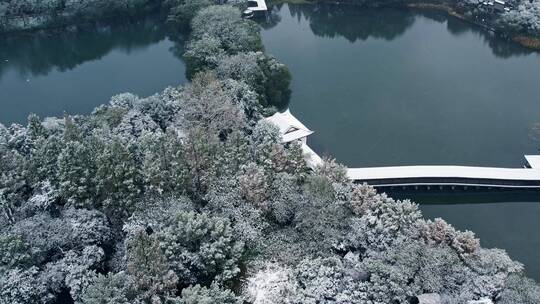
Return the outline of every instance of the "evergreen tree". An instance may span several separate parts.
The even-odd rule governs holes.
[[[154,303],[163,303],[164,298],[174,295],[178,281],[177,275],[169,269],[166,258],[160,247],[160,243],[156,237],[152,235],[148,235],[143,229],[135,232],[126,242],[127,252],[127,273],[132,277],[133,283],[132,287],[137,294],[137,297],[145,302]]]
[[[91,148],[90,140],[81,142],[75,141],[70,141],[66,143],[64,148],[58,157],[58,179],[61,196],[74,206],[87,207],[95,205],[98,198],[97,183],[97,166],[95,156],[95,150]]]
[[[143,184],[148,191],[160,194],[169,193],[183,194],[187,192],[189,174],[185,156],[184,147],[181,140],[177,134],[173,132],[168,132],[163,135],[145,137],[141,146],[143,157],[142,176],[143,174]]]
[[[34,149],[36,146],[36,141],[37,141],[42,138],[46,138],[47,136],[47,131],[43,126],[40,119],[37,115],[33,114],[28,115],[27,134],[27,144],[30,150]]]
[[[194,284],[209,284],[214,281],[222,283],[234,278],[240,271],[238,264],[243,251],[243,242],[236,241],[233,235],[229,220],[191,212],[180,212],[171,217],[171,222],[157,233],[161,249],[164,253],[167,260],[179,278],[180,282],[185,285]]]
[[[48,181],[57,188],[59,186],[58,173],[58,159],[64,147],[64,143],[59,136],[54,135],[52,136],[38,138],[35,143],[35,147],[32,151],[31,159],[29,165],[29,179],[34,186],[42,181]]]
[[[190,194],[196,199],[200,199],[203,194],[205,194],[216,173],[215,160],[214,156],[216,153],[218,143],[218,139],[213,136],[208,134],[202,128],[194,128],[189,130],[186,138],[184,142],[186,163],[187,163],[189,171],[189,186]]]
[[[3,275],[11,269],[18,268],[24,269],[29,265],[31,265],[31,256],[29,252],[30,247],[21,235],[6,233],[4,234],[0,234],[0,275]]]
[[[120,217],[129,215],[133,210],[134,201],[138,198],[141,192],[141,179],[135,156],[131,149],[131,147],[118,137],[114,137],[102,143],[103,147],[96,156],[96,162],[97,168],[96,173],[98,197],[102,199],[104,206],[110,213]]]
[[[238,298],[229,290],[219,288],[217,285],[213,284],[210,288],[200,286],[200,285],[191,286],[182,290],[182,297],[174,304],[212,304],[216,303],[225,304],[240,304],[243,302]]]
[[[218,171],[215,173],[219,176],[230,177],[235,176],[239,172],[241,167],[249,161],[249,143],[244,134],[238,131],[233,131],[219,147],[219,151],[216,156],[217,157],[216,166]]]
[[[130,277],[122,272],[120,273],[110,273],[106,275],[98,275],[94,282],[84,292],[81,297],[81,302],[84,304],[129,304],[134,302],[129,300],[129,296],[130,292],[129,287],[129,283]]]

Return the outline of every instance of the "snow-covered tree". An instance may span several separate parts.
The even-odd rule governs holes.
[[[258,167],[255,163],[248,163],[242,167],[242,174],[238,176],[239,189],[245,200],[257,206],[261,207],[267,196],[267,183],[266,178],[262,169]]]
[[[86,288],[80,299],[81,303],[86,304],[101,304],[105,303],[110,304],[127,304],[132,303],[129,298],[129,292],[130,294],[129,285],[130,278],[126,273],[122,272],[120,273],[110,273],[106,275],[98,275],[94,280],[92,284]]]
[[[525,277],[521,275],[512,275],[506,280],[506,285],[504,291],[500,295],[500,300],[496,302],[502,304],[520,303],[527,304],[540,303],[540,285],[533,280]]]
[[[274,177],[269,194],[269,207],[272,218],[278,223],[282,225],[288,224],[292,222],[299,208],[303,208],[304,199],[301,194],[296,177],[287,173],[279,173]]]
[[[504,27],[512,31],[524,34],[536,35],[536,36],[540,34],[540,0],[529,1],[525,0],[526,1],[520,1],[516,9],[513,9],[508,12],[504,13],[500,19],[499,23]]]
[[[240,129],[245,123],[245,116],[238,105],[234,103],[234,96],[229,95],[228,92],[223,90],[220,81],[218,81],[213,73],[202,73],[197,75],[191,84],[184,90],[182,98],[182,105],[184,108],[183,115],[186,127],[194,128],[199,127],[211,134],[221,135],[225,135],[231,131]]]
[[[159,245],[169,264],[178,277],[180,282],[184,284],[209,283],[213,281],[220,282],[225,282],[235,277],[240,271],[238,264],[244,248],[243,243],[235,240],[232,233],[229,220],[191,212],[179,212],[173,216],[167,226],[156,232],[156,236],[159,241]]]
[[[133,281],[133,287],[137,292],[138,298],[151,303],[163,303],[160,301],[168,297],[174,295],[178,281],[178,276],[169,267],[166,255],[162,250],[160,242],[154,235],[149,235],[145,230],[141,229],[134,232],[126,241],[127,271]]]
[[[79,142],[77,141],[71,141],[66,143],[65,147],[58,157],[58,179],[60,192],[63,198],[69,201],[72,206],[91,206],[96,203],[97,197],[97,167],[94,150],[90,141]]]
[[[132,147],[119,137],[114,137],[102,142],[103,147],[95,157],[96,166],[97,192],[99,194],[96,198],[101,199],[106,210],[117,217],[125,217],[132,213],[133,207],[133,203],[140,194],[142,190],[140,173]]]
[[[350,231],[347,235],[347,245],[358,250],[381,251],[385,251],[393,247],[397,243],[409,238],[417,238],[421,215],[416,204],[406,201],[395,201],[381,194],[380,198],[367,210],[365,214],[358,218],[353,218]]]
[[[188,27],[191,21],[198,11],[202,9],[211,5],[215,4],[215,1],[207,0],[165,0],[165,5],[170,7],[169,13],[166,20],[170,23],[184,27]]]
[[[211,6],[200,10],[193,19],[191,24],[192,32],[192,39],[197,40],[203,36],[212,37],[218,40],[223,50],[228,54],[233,55],[240,52],[257,51],[262,49],[262,44],[257,24],[249,20],[243,19],[239,10],[234,7],[226,5],[221,5],[217,6]]]
[[[217,284],[212,284],[209,288],[198,285],[188,287],[182,290],[182,294],[181,298],[176,300],[173,304],[212,304],[216,303],[225,304],[241,304],[240,299],[235,296],[234,293],[229,290],[220,288]]]
[[[156,135],[150,134],[144,137],[140,146],[143,156],[143,162],[141,172],[143,180],[142,184],[146,189],[146,191],[162,194],[167,193],[171,193],[184,194],[188,189],[188,169],[184,153],[184,148],[181,138],[174,132],[170,131],[162,135]]]
[[[298,293],[298,288],[293,271],[290,269],[277,264],[269,263],[248,278],[246,288],[245,286],[246,300],[253,304],[287,304],[292,303],[292,298]]]
[[[223,48],[219,39],[208,35],[203,35],[197,39],[190,41],[186,47],[186,51],[184,52],[183,57],[186,63],[187,74],[188,78],[191,78],[198,73],[210,69],[217,67],[222,58],[226,56],[226,52]]]
[[[30,245],[26,243],[25,239],[21,235],[6,233],[0,234],[0,276],[12,269],[19,268],[23,269],[30,265],[31,265],[31,256],[29,251]]]

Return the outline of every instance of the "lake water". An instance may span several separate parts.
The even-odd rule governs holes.
[[[327,154],[352,167],[361,166],[432,164],[452,164],[521,167],[524,163],[523,155],[538,153],[539,144],[530,137],[530,126],[540,121],[540,54],[530,52],[505,41],[487,36],[485,32],[454,18],[446,18],[443,14],[386,9],[363,10],[348,6],[323,5],[311,6],[285,5],[276,8],[272,18],[278,19],[263,32],[264,43],[268,52],[275,55],[291,69],[293,77],[290,111],[316,133],[310,138],[310,145],[321,154]]]
[[[263,38],[266,50],[288,65],[293,76],[290,108],[295,115],[316,132],[308,141],[320,154],[328,154],[350,166],[367,166],[417,164],[463,164],[520,167],[523,163],[523,154],[537,153],[540,146],[530,135],[530,127],[540,120],[540,55],[493,37],[461,21],[433,12],[415,12],[389,9],[365,10],[344,6],[283,5],[274,7],[269,21],[263,24]],[[24,123],[30,111],[41,116],[90,113],[94,107],[107,102],[112,94],[131,92],[144,96],[159,92],[169,85],[185,83],[185,69],[181,57],[183,41],[174,38],[154,19],[46,34],[0,37],[0,122],[7,124],[13,122]],[[540,248],[540,195],[533,193],[433,193],[390,193],[395,196],[419,202],[424,213],[429,218],[442,217],[459,229],[473,230],[485,246],[505,248],[513,258],[525,264],[529,275],[540,281],[540,264],[537,259]]]
[[[81,29],[51,33],[41,33],[25,35],[14,35],[0,38],[0,122],[6,124],[17,122],[25,124],[28,113],[35,113],[42,117],[49,116],[61,116],[65,113],[72,114],[88,114],[97,106],[108,102],[111,96],[119,93],[132,92],[141,96],[147,96],[158,92],[170,85],[178,85],[185,82],[185,68],[181,58],[183,41],[172,41],[167,34],[165,29],[154,17],[134,22],[122,21],[117,24],[97,25]]]
[[[330,155],[350,166],[375,166],[429,164],[451,164],[520,167],[524,164],[523,154],[537,154],[540,143],[531,136],[531,126],[540,121],[540,55],[492,36],[462,21],[434,12],[387,9],[360,9],[348,6],[322,5],[281,5],[274,8],[262,34],[266,50],[290,67],[293,78],[290,111],[316,133],[307,140],[318,153]],[[507,250],[511,257],[525,264],[528,275],[540,281],[540,264],[537,259],[540,245],[540,195],[536,193],[446,193],[434,191],[429,193],[390,193],[398,198],[409,198],[420,203],[424,215],[429,218],[442,217],[458,229],[474,231],[484,247],[499,247]]]

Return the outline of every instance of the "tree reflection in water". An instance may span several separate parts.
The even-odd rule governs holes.
[[[167,38],[176,43],[171,52],[180,60],[184,49],[183,34],[169,31],[162,21],[162,16],[150,16],[143,19],[133,20],[127,19],[83,25],[75,27],[21,34],[13,34],[0,36],[0,79],[9,69],[13,69],[22,76],[45,76],[54,69],[61,71],[71,70],[88,61],[98,60],[113,50],[119,50],[128,54],[133,51],[144,48]]]
[[[419,15],[440,23],[446,23],[448,31],[454,35],[459,35],[472,32],[479,36],[490,48],[494,55],[500,58],[508,58],[514,56],[527,55],[535,52],[502,38],[491,32],[462,20],[448,15],[444,12],[430,10],[387,8],[362,8],[357,6],[344,4],[303,4],[299,5],[289,4],[288,9],[290,15],[299,20],[304,19],[309,21],[310,28],[315,35],[328,38],[343,37],[351,42],[364,41],[369,38],[382,39],[389,41],[397,38],[404,34],[414,23]],[[266,22],[261,22],[263,29],[269,29],[277,25],[281,20],[283,4],[272,6]]]
[[[170,31],[164,24],[162,16],[150,16],[141,20],[133,20],[127,19],[50,31],[44,31],[27,34],[14,34],[0,37],[0,78],[9,69],[14,69],[22,76],[30,76],[47,75],[53,68],[62,71],[70,70],[85,62],[99,59],[114,49],[119,49],[126,53],[143,48],[167,38],[175,42],[172,53],[181,60],[184,49],[184,34]],[[497,57],[506,58],[513,56],[530,54],[532,51],[501,38],[483,29],[437,11],[375,8],[360,8],[350,5],[321,4],[305,5],[296,5],[287,5],[290,14],[299,20],[303,18],[308,19],[312,32],[317,36],[333,38],[341,36],[351,42],[371,38],[393,40],[404,34],[414,23],[417,16],[422,16],[441,23],[446,22],[448,31],[455,35],[472,32],[481,37]],[[285,4],[271,6],[267,19],[260,24],[263,29],[269,29],[277,25],[281,20],[280,12]]]

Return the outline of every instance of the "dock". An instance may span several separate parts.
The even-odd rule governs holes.
[[[505,188],[532,189],[540,189],[540,155],[525,155],[528,166],[523,168],[512,168],[442,165],[427,166],[423,165],[352,168],[347,169],[347,175],[353,182],[364,183],[377,187],[403,187],[436,186]],[[277,126],[284,144],[298,140],[301,144],[308,167],[315,168],[324,162],[322,158],[307,145],[307,137],[314,133],[288,111],[277,113],[270,117],[266,118],[267,121]]]

